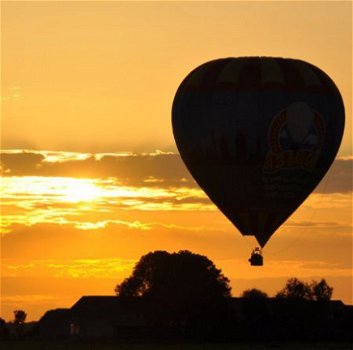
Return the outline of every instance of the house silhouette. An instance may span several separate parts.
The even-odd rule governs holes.
[[[222,332],[213,334],[215,339],[236,340],[338,340],[352,341],[353,306],[344,304],[340,301],[313,301],[293,299],[263,298],[228,298],[228,310],[226,319],[222,327]],[[57,309],[46,312],[39,322],[39,330],[41,338],[74,338],[85,339],[100,338],[126,340],[147,340],[184,339],[192,336],[209,338],[210,334],[194,334],[182,324],[162,324],[156,321],[153,308],[148,298],[140,297],[94,296],[83,296],[69,309]]]

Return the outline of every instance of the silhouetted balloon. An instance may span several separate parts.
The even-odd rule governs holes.
[[[191,72],[180,85],[173,103],[172,118],[174,137],[182,158],[193,177],[210,198],[243,235],[254,235],[262,248],[275,231],[298,207],[313,190],[320,181],[331,165],[339,148],[344,128],[344,108],[341,96],[333,81],[320,69],[301,60],[264,57],[221,58],[205,63]]]

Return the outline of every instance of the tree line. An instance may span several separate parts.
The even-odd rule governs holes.
[[[149,253],[143,256],[135,266],[132,275],[116,286],[115,291],[116,295],[121,297],[136,296],[167,298],[181,297],[190,298],[212,299],[215,297],[231,297],[231,288],[229,279],[225,277],[221,270],[216,268],[215,264],[205,256],[197,254],[184,250],[177,253],[169,253],[165,251],[157,251]],[[288,279],[284,287],[274,295],[277,298],[288,298],[320,301],[321,300],[330,300],[333,292],[333,287],[329,286],[324,278],[319,281],[312,280],[310,283],[306,283],[294,277]],[[267,298],[268,294],[256,288],[252,288],[244,291],[241,296],[244,298]]]
[[[149,310],[155,325],[154,331],[159,339],[169,331],[176,332],[178,337],[212,340],[218,339],[256,339],[260,340],[269,339],[303,339],[319,340],[332,339],[350,339],[350,325],[353,317],[352,312],[343,307],[344,310],[334,310],[329,302],[334,289],[323,279],[306,283],[294,277],[288,279],[282,289],[271,298],[263,291],[253,288],[244,291],[240,298],[232,298],[230,280],[207,257],[184,250],[176,253],[169,253],[165,251],[155,251],[142,256],[133,269],[132,274],[115,287],[115,294],[122,298],[141,297],[148,301]]]
[[[115,287],[115,294],[121,298],[131,298],[142,297],[148,304],[148,313],[153,319],[156,329],[165,331],[166,326],[194,334],[210,335],[211,334],[221,336],[227,329],[229,334],[237,329],[246,332],[254,327],[258,330],[263,329],[263,324],[269,324],[269,314],[263,301],[270,298],[265,292],[256,288],[247,289],[241,294],[241,298],[245,301],[243,309],[243,321],[239,325],[239,317],[235,315],[231,305],[232,298],[230,281],[214,263],[205,256],[183,250],[176,253],[169,253],[165,251],[155,251],[142,256],[133,269],[132,274]],[[294,277],[288,279],[282,289],[277,292],[272,299],[315,302],[319,305],[330,300],[334,289],[323,279],[306,283]],[[18,337],[23,337],[26,312],[22,310],[14,310],[14,321],[7,323],[0,318],[0,335],[4,335],[10,328],[16,331]],[[303,314],[300,313],[294,317],[300,324],[303,320]],[[277,322],[282,327],[286,320],[276,321],[272,320],[278,328]]]

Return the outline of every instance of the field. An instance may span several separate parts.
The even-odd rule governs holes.
[[[276,349],[285,350],[349,350],[353,349],[353,343],[328,343],[290,342],[276,342],[260,343],[241,342],[225,344],[214,343],[196,344],[125,344],[109,342],[69,342],[63,341],[59,342],[41,341],[0,341],[0,348],[3,350],[278,350]]]

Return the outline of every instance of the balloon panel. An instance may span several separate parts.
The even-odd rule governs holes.
[[[246,57],[221,59],[209,62],[197,68],[187,76],[180,86],[174,99],[172,120],[174,136],[182,158],[195,180],[217,206],[240,231],[243,235],[254,235],[263,247],[274,232],[306,198],[320,181],[333,161],[339,147],[342,136],[344,123],[344,109],[341,97],[335,85],[327,75],[317,68],[303,61],[275,58]]]

